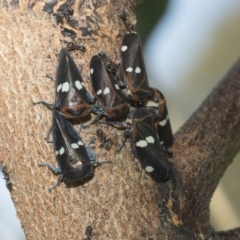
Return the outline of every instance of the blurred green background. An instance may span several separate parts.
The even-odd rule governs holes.
[[[142,4],[138,6],[136,11],[137,17],[137,21],[136,30],[141,37],[142,43],[144,44],[149,34],[150,34],[154,27],[164,14],[165,12],[169,1],[164,0],[158,1],[160,0],[147,0]]]

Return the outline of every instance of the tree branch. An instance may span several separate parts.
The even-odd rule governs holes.
[[[94,177],[86,182],[73,185],[63,184],[50,194],[47,189],[56,183],[57,177],[45,168],[39,168],[37,164],[47,161],[56,166],[52,146],[43,141],[51,122],[51,111],[41,106],[33,107],[32,102],[43,99],[53,103],[54,97],[54,84],[45,75],[55,76],[58,52],[66,45],[63,41],[75,41],[86,46],[86,53],[76,51],[70,54],[82,69],[83,78],[90,92],[89,79],[89,63],[91,56],[103,50],[116,62],[119,58],[121,39],[116,36],[126,28],[115,12],[119,9],[127,9],[131,23],[135,21],[129,1],[75,1],[72,7],[74,11],[72,24],[78,22],[72,27],[65,19],[58,26],[53,16],[43,12],[43,9],[56,12],[62,2],[46,7],[45,2],[28,3],[21,1],[13,8],[10,3],[5,3],[0,20],[1,52],[0,62],[2,67],[1,75],[2,83],[0,90],[0,106],[2,110],[0,156],[2,165],[6,167],[12,184],[11,194],[27,238],[32,239],[84,239],[86,226],[91,225],[98,234],[99,239],[210,239],[217,238],[209,223],[209,202],[220,178],[240,148],[240,114],[238,110],[240,106],[240,60],[214,90],[201,106],[175,135],[174,158],[170,159],[173,168],[169,180],[158,185],[143,171],[136,171],[129,143],[119,155],[114,152],[120,143],[123,132],[106,126],[102,127],[114,144],[110,151],[98,147],[101,143],[96,141],[95,152],[99,160],[112,159],[112,164],[104,165],[96,169]],[[97,125],[80,132],[85,143],[96,134]],[[91,34],[83,37],[81,28],[90,30]],[[65,27],[75,32],[74,36],[67,36]],[[65,37],[60,33],[65,30]]]
[[[236,240],[240,239],[240,228],[236,228],[226,231],[221,231],[216,233],[217,237],[218,235],[219,240]]]
[[[211,198],[216,187],[220,179],[231,162],[240,149],[240,116],[239,112],[240,104],[240,59],[203,103],[200,107],[176,134],[173,150],[175,157],[171,160],[173,166],[172,178],[164,185],[159,185],[160,198],[159,196],[160,208],[160,214],[168,217],[162,218],[162,223],[166,222],[170,222],[169,227],[163,234],[170,231],[171,228],[176,228],[176,236],[172,235],[172,239],[177,236],[182,240],[186,237],[184,233],[182,238],[180,236],[183,229],[189,231],[189,235],[187,239],[191,239],[191,237],[211,236],[212,230],[209,224],[209,207]]]

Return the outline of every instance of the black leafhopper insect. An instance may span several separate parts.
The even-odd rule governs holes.
[[[169,169],[168,165],[167,160],[164,156],[163,147],[161,146],[157,136],[157,132],[155,126],[155,122],[158,116],[155,112],[142,107],[135,110],[132,114],[131,121],[131,126],[123,122],[100,122],[102,123],[120,127],[125,129],[124,135],[121,147],[118,149],[118,153],[123,147],[129,135],[131,139],[131,145],[134,157],[138,159],[142,166],[145,171],[157,182],[165,181],[169,175]]]
[[[92,88],[103,110],[101,115],[100,113],[94,122],[98,121],[102,115],[106,115],[104,116],[108,119],[115,119],[122,116],[126,115],[129,111],[129,106],[125,97],[116,81],[111,73],[106,71],[105,67],[101,59],[98,55],[92,57],[90,64],[90,72],[91,78]]]
[[[130,33],[125,35],[122,42],[121,51],[121,57],[119,67],[120,72],[120,76],[123,82],[125,81],[127,85],[127,89],[125,93],[126,97],[130,100],[139,102],[141,103],[147,101],[150,97],[150,92],[148,80],[144,62],[141,43],[139,35],[135,33]]]
[[[90,142],[86,147],[78,133],[75,129],[63,116],[59,111],[53,110],[52,115],[52,132],[53,140],[47,142],[53,142],[54,149],[56,157],[59,167],[55,168],[48,163],[39,164],[39,166],[46,166],[55,173],[60,173],[57,183],[49,189],[50,191],[59,186],[63,179],[69,182],[77,181],[85,178],[92,174],[94,169],[94,166],[98,166],[104,163],[108,163],[111,161],[99,162],[95,162],[95,156],[90,146]]]
[[[84,117],[89,116],[91,112],[97,112],[97,107],[93,105],[93,100],[85,88],[83,80],[79,71],[75,63],[72,58],[65,49],[62,49],[59,55],[59,64],[57,70],[55,85],[55,104],[51,104],[47,102],[43,101],[37,102],[33,104],[37,104],[41,103],[50,108],[56,109],[62,112],[63,115],[67,118],[80,118]]]
[[[164,96],[158,89],[154,88],[150,88],[151,92],[152,100],[147,101],[144,105],[144,107],[148,108],[155,109],[159,116],[159,118],[156,122],[156,128],[158,132],[158,136],[159,138],[160,144],[167,148],[171,147],[173,143],[173,136],[167,108],[166,101]]]

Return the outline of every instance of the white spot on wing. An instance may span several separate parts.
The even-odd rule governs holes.
[[[75,83],[76,88],[80,90],[83,88],[81,82],[78,80],[76,80]]]
[[[148,144],[145,140],[141,140],[137,142],[136,143],[137,148],[138,147],[142,147],[143,148],[147,146]]]
[[[133,68],[129,67],[126,69],[126,72],[132,72],[133,70]]]
[[[128,118],[124,121],[127,123],[133,124],[132,123],[132,118]]]
[[[131,91],[129,90],[131,89],[127,89],[127,92],[126,90],[125,95],[132,95]]]
[[[62,92],[68,92],[69,90],[70,85],[68,84],[70,83],[66,82],[62,84]]]
[[[119,89],[119,88],[118,84],[115,84],[115,88],[118,89]]]
[[[59,151],[59,155],[60,155],[64,154],[65,150],[62,146],[61,149]]]
[[[108,94],[110,91],[110,90],[107,86],[104,90],[104,95]]]
[[[93,74],[94,73],[94,69],[92,67],[90,70],[90,74]]]
[[[138,66],[135,70],[135,73],[141,73],[141,70]]]
[[[164,126],[166,125],[168,118],[168,114],[165,119],[159,122],[159,125]]]
[[[129,48],[125,45],[121,47],[121,51],[124,52]]]
[[[59,84],[57,88],[57,92],[59,92],[61,90],[62,86],[62,84]]]
[[[101,91],[103,90],[99,89],[96,94],[99,95],[103,92]]]
[[[79,146],[82,145],[83,147],[83,142],[81,141],[79,141],[77,142]]]
[[[164,145],[164,141],[160,141],[160,145]]]
[[[146,105],[146,107],[154,107],[158,108],[159,106],[159,104],[158,103],[151,100],[149,100]]]
[[[154,143],[155,141],[155,140],[152,136],[148,136],[147,138],[146,136],[146,141],[149,143]]]
[[[147,166],[145,169],[145,171],[149,173],[154,171],[154,168],[151,166]]]
[[[55,155],[58,155],[59,152],[57,151],[55,151]]]
[[[71,146],[74,150],[75,149],[79,148],[79,145],[76,143],[72,143],[74,144],[71,144]]]

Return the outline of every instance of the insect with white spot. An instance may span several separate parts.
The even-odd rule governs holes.
[[[168,111],[165,98],[164,96],[159,90],[154,88],[150,88],[152,97],[153,100],[148,100],[150,101],[145,102],[143,106],[149,109],[155,109],[156,113],[158,113],[159,117],[159,118],[155,123],[158,134],[160,144],[165,147],[168,148],[172,146],[174,140],[170,122],[168,114]]]
[[[55,168],[48,163],[39,164],[39,166],[46,166],[55,173],[60,173],[57,183],[52,187],[48,190],[50,191],[59,186],[62,180],[70,182],[81,180],[93,174],[94,166],[98,166],[105,163],[109,163],[110,161],[99,162],[95,162],[95,156],[90,146],[92,142],[91,140],[86,147],[78,133],[75,129],[63,116],[59,111],[53,110],[52,123],[52,133],[53,139],[46,141],[53,143],[55,155],[59,166]]]
[[[131,125],[123,122],[99,122],[101,123],[111,125],[116,127],[125,128],[122,144],[118,150],[118,153],[123,147],[129,135],[131,139],[131,144],[132,150],[134,157],[138,159],[142,166],[145,171],[157,182],[165,181],[169,175],[169,165],[166,158],[164,157],[164,153],[157,136],[157,132],[155,126],[155,120],[159,117],[157,113],[148,109],[142,107],[137,109],[133,112],[132,117]]]
[[[56,83],[55,92],[55,103],[53,104],[43,101],[37,102],[33,104],[38,104],[40,103],[50,108],[59,110],[67,118],[81,118],[89,116],[93,112],[98,112],[97,107],[93,105],[94,101],[89,94],[85,88],[83,80],[79,71],[74,61],[67,51],[63,48],[59,55],[59,62],[57,70],[56,78],[55,85]]]
[[[143,57],[142,50],[141,41],[139,35],[135,33],[129,33],[124,36],[121,47],[121,57],[119,66],[120,76],[122,81],[126,83],[127,87],[125,94],[128,99],[134,101],[141,103],[147,101],[151,97],[147,75]]]
[[[90,62],[90,73],[92,88],[97,98],[99,105],[99,109],[102,108],[102,111],[91,124],[96,122],[104,115],[108,119],[115,119],[122,116],[126,116],[129,111],[129,106],[125,97],[114,78],[111,72],[107,72],[105,68],[104,64],[99,55],[94,55]]]

